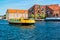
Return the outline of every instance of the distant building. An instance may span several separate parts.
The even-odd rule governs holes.
[[[58,4],[54,4],[54,5],[48,5],[46,6],[46,11],[48,11],[48,12],[45,13],[48,14],[48,17],[60,17],[60,14],[59,14],[59,5]],[[50,11],[50,12],[49,11]],[[49,12],[49,13],[48,12]]]
[[[38,14],[40,18],[42,15],[43,14],[45,14],[45,6],[41,5],[35,5],[28,10],[29,14],[29,18],[31,15],[32,14],[34,14],[34,18],[38,19],[37,18],[36,14],[37,16]]]
[[[0,19],[3,19],[3,16],[0,16]]]
[[[36,19],[43,19],[47,17],[60,17],[60,6],[58,4],[48,5],[39,5],[37,4],[33,6],[27,10],[18,10],[12,9],[8,9],[6,13],[7,16],[5,17],[8,19],[20,19],[22,17],[26,19],[32,17]]]
[[[43,13],[45,17],[60,17],[59,9],[59,5],[58,4],[48,5],[39,5],[37,4],[35,5],[28,10],[29,14],[29,17],[31,17],[31,14],[34,14],[34,18],[37,19],[40,19]],[[39,15],[40,18],[37,18],[36,15],[36,14]]]
[[[60,12],[60,6],[59,8],[59,14]]]
[[[28,19],[28,10],[20,10],[8,9],[6,13],[6,17],[8,20],[11,19],[20,19],[22,17],[26,19],[27,17]]]

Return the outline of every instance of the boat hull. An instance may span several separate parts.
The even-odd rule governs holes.
[[[8,23],[15,24],[35,24],[33,23],[16,23],[18,22],[14,23],[16,22],[12,23],[14,22],[10,22]]]
[[[25,23],[13,22],[9,22],[9,24],[16,24],[27,25],[31,25],[36,23]]]

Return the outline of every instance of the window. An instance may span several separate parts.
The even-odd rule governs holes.
[[[31,12],[35,12],[33,11],[35,10],[31,11]]]
[[[38,10],[40,7],[41,6],[38,6]]]
[[[38,9],[38,13],[40,13],[40,9]]]
[[[49,9],[47,9],[46,12],[47,14],[49,11]]]
[[[58,17],[58,14],[56,12],[56,17]]]
[[[42,11],[44,11],[44,8],[42,8]]]

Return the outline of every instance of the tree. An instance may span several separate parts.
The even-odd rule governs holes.
[[[40,18],[39,14],[36,14],[36,17],[39,18]]]
[[[43,12],[41,18],[44,19],[45,18],[45,14]]]
[[[3,19],[6,19],[6,15],[7,14],[3,15]]]
[[[31,18],[34,18],[34,14],[31,14]]]

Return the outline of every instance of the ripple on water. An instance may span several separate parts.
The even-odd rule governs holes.
[[[4,24],[0,24],[0,40],[60,40],[60,25],[59,27],[60,23],[60,22],[42,22],[40,21],[41,22],[36,22],[34,25],[34,27],[28,26],[30,27],[26,26],[16,25],[10,25],[10,23],[9,25],[7,21],[3,20],[1,20],[0,23],[2,23]],[[34,29],[29,29],[32,28]],[[5,22],[6,23],[7,23],[6,25]]]

